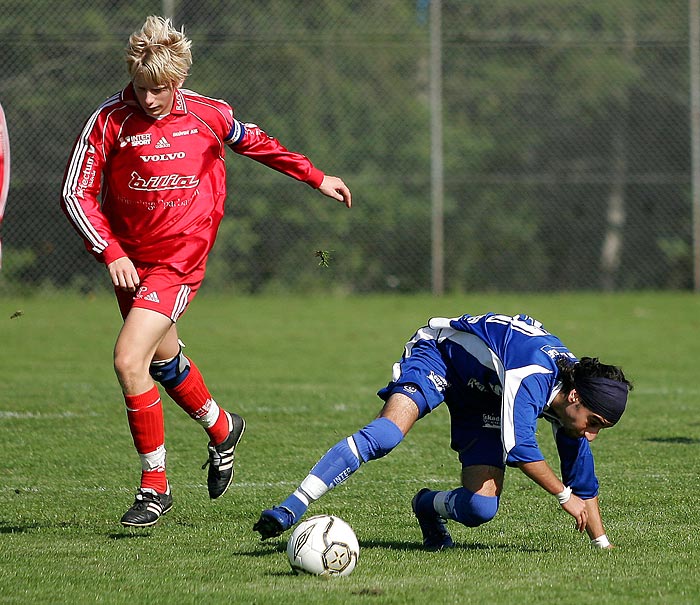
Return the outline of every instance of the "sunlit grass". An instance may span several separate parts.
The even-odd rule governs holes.
[[[208,500],[205,483],[206,438],[201,429],[165,397],[169,475],[175,500],[174,508],[155,528],[144,531],[123,529],[117,520],[131,503],[138,478],[138,464],[126,423],[122,399],[111,368],[111,352],[119,325],[113,300],[60,297],[0,301],[0,602],[12,603],[370,603],[698,603],[700,599],[697,560],[700,481],[696,462],[700,457],[700,391],[696,377],[700,353],[698,299],[688,294],[506,296],[319,298],[234,298],[201,296],[182,319],[180,333],[221,405],[244,415],[249,426],[238,451],[235,484],[219,502]],[[412,495],[422,486],[456,487],[459,471],[456,455],[449,449],[449,415],[441,408],[421,421],[391,456],[362,467],[349,481],[315,504],[311,511],[337,514],[352,524],[362,545],[359,565],[350,577],[331,580],[292,576],[284,552],[287,535],[261,544],[251,528],[261,509],[283,500],[327,448],[369,421],[380,408],[375,391],[385,384],[407,338],[430,316],[490,311],[531,313],[580,355],[595,355],[623,366],[635,385],[628,412],[616,429],[604,432],[593,445],[601,487],[601,503],[609,537],[619,547],[610,553],[593,550],[554,501],[517,471],[509,470],[498,516],[477,530],[451,526],[458,548],[442,553],[425,553],[409,506]],[[540,437],[546,454],[553,457],[550,433],[543,430]],[[9,319],[19,307],[24,315]]]

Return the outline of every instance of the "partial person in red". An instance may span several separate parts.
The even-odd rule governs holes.
[[[0,103],[0,226],[1,228],[4,215],[5,207],[8,195],[10,180],[10,153],[9,140],[6,121],[4,111]],[[0,270],[2,267],[2,249],[0,240]]]
[[[151,526],[172,507],[172,495],[166,475],[166,455],[161,398],[155,380],[209,434],[208,489],[211,499],[224,495],[233,478],[234,451],[246,427],[243,418],[220,407],[210,393],[195,363],[183,353],[175,324],[194,297],[204,277],[207,257],[214,243],[223,212],[226,193],[225,152],[227,147],[307,184],[350,208],[352,194],[340,178],[323,174],[306,156],[291,152],[257,126],[237,120],[230,105],[182,88],[191,66],[190,40],[167,19],[150,15],[141,29],[130,36],[125,56],[131,80],[127,87],[107,100],[89,117],[73,148],[63,180],[62,208],[89,251],[108,268],[124,322],[114,348],[114,366],[126,403],[128,423],[142,466],[140,485],[134,503],[120,519],[123,526]]]

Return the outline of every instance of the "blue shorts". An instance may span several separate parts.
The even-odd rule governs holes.
[[[451,448],[458,452],[462,466],[483,465],[505,468],[503,447],[501,439],[500,397],[492,390],[482,385],[497,382],[497,377],[488,373],[476,360],[467,356],[458,361],[460,368],[458,373],[449,357],[449,350],[432,339],[415,338],[410,343],[410,355],[405,353],[401,360],[394,365],[392,381],[376,394],[385,401],[394,393],[402,393],[413,400],[419,411],[420,419],[445,401],[450,411],[451,421]]]

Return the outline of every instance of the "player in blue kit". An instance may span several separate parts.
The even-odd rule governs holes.
[[[605,531],[598,503],[598,485],[590,444],[600,431],[617,423],[624,411],[631,385],[619,367],[600,363],[597,358],[576,358],[562,342],[543,328],[541,323],[525,315],[510,316],[489,313],[476,316],[466,314],[458,318],[433,318],[407,342],[401,361],[394,364],[392,381],[377,394],[386,402],[377,418],[362,429],[337,443],[320,459],[296,490],[278,506],[263,511],[253,528],[263,539],[278,536],[299,521],[311,503],[345,480],[365,462],[385,456],[400,443],[416,421],[445,401],[451,416],[451,448],[458,452],[462,468],[462,488],[438,492],[423,488],[413,497],[412,508],[422,530],[424,547],[434,551],[454,546],[445,522],[450,519],[472,528],[490,521],[497,514],[506,466],[517,467],[547,492],[556,497],[560,506],[575,519],[577,531],[586,531],[594,547],[612,548]],[[560,462],[561,481],[545,460],[536,438],[537,418],[545,418],[552,426]]]

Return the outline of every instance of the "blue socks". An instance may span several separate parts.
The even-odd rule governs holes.
[[[491,520],[496,515],[499,504],[499,497],[493,496],[484,496],[473,493],[465,488],[458,488],[452,491],[432,492],[424,495],[419,504],[421,508],[431,508],[443,517],[454,520],[466,526],[476,527]]]
[[[404,436],[399,427],[386,418],[377,418],[362,429],[331,447],[317,463],[295,491],[276,508],[282,508],[290,514],[289,527],[304,515],[310,504],[318,499],[328,491],[346,480],[360,467],[361,463],[383,457],[395,448],[402,440]],[[491,520],[496,515],[499,505],[499,498],[479,495],[464,488],[460,488],[450,491],[435,491],[426,493],[417,504],[417,513],[436,513],[444,518],[451,519],[470,527],[476,527]]]
[[[362,458],[362,461],[367,462],[384,456],[396,447],[403,439],[404,435],[397,425],[387,418],[380,417],[376,419],[362,429],[355,433],[352,437]]]
[[[361,463],[385,456],[400,443],[404,435],[397,425],[386,418],[377,418],[358,432],[334,445],[316,464],[301,484],[280,506],[292,514],[295,522],[305,513],[310,503],[316,500],[332,488],[342,483],[359,468]]]

